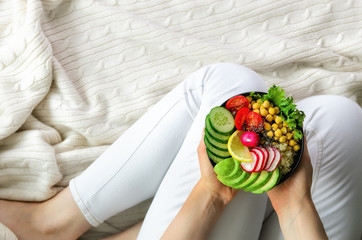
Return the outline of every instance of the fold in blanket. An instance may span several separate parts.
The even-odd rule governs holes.
[[[37,201],[48,199],[68,184],[69,180],[80,173],[149,108],[189,74],[202,66],[216,62],[232,62],[246,66],[258,72],[269,85],[278,84],[297,100],[316,94],[336,94],[346,96],[362,105],[362,6],[361,1],[329,1],[315,0],[305,1],[287,0],[243,1],[225,0],[193,1],[173,0],[128,1],[8,0],[0,2],[0,198],[16,200]]]

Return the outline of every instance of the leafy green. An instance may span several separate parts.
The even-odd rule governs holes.
[[[294,137],[297,139],[301,139],[303,135],[302,134],[302,127],[305,116],[304,112],[300,111],[296,108],[296,104],[293,103],[293,97],[285,97],[285,91],[278,86],[274,85],[268,89],[268,93],[263,95],[253,92],[251,94],[252,97],[260,98],[262,102],[266,100],[274,103],[274,105],[278,106],[280,110],[282,119],[287,123],[289,127],[295,131]]]

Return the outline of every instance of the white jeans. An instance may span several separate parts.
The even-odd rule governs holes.
[[[182,206],[200,176],[196,150],[200,141],[205,117],[212,107],[221,104],[230,97],[240,93],[252,91],[268,91],[265,83],[254,71],[235,64],[221,63],[207,66],[195,72],[168,94],[142,117],[130,128],[85,171],[70,182],[70,189],[77,204],[91,225],[96,226],[113,215],[153,196],[153,201],[142,225],[138,239],[159,239]],[[362,178],[360,173],[362,168],[362,110],[357,104],[346,98],[335,96],[320,96],[304,99],[297,106],[307,114],[304,124],[306,136],[314,170],[312,191],[314,201],[330,239],[360,239],[362,224]],[[257,195],[240,191],[235,198],[227,207],[211,234],[210,239],[275,239],[282,238],[276,215],[270,208],[266,194]]]

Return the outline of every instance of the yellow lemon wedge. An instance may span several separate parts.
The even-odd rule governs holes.
[[[241,143],[241,136],[243,133],[243,131],[236,130],[230,137],[227,144],[227,147],[230,154],[234,159],[243,162],[252,162],[253,160],[250,152],[248,148]]]

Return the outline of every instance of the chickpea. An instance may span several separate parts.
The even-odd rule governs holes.
[[[277,113],[278,115],[280,111],[279,107],[274,107],[276,115]]]
[[[268,115],[268,111],[264,108],[260,109],[260,114],[261,116],[266,117]]]
[[[268,114],[265,118],[268,122],[272,122],[274,120],[272,116],[273,115]]]
[[[283,143],[286,142],[287,138],[285,135],[283,135],[279,138],[279,142]]]
[[[278,141],[279,139],[279,137],[275,136],[274,135],[274,140]]]
[[[283,122],[283,127],[287,127],[286,128],[288,127],[288,123],[287,122]]]
[[[289,142],[289,146],[294,147],[297,143],[296,144],[295,140],[291,139]]]
[[[277,116],[275,113],[274,115],[272,115],[274,120],[274,122]]]
[[[267,134],[268,137],[272,138],[274,135],[273,131],[268,131]]]
[[[291,140],[293,136],[293,134],[288,132],[286,135],[287,139],[287,140]]]
[[[252,103],[252,97],[250,96],[248,96],[246,97],[250,104],[251,101]]]
[[[264,124],[264,129],[268,131],[271,130],[271,126],[270,123],[266,122]]]
[[[248,107],[250,110],[252,106],[251,103],[249,103]]]
[[[300,146],[297,144],[293,146],[293,149],[296,153],[299,149],[300,151]]]
[[[275,113],[275,108],[269,108],[269,114],[274,115]]]
[[[287,134],[287,128],[285,127],[281,127],[281,130],[283,134]]]
[[[277,129],[275,132],[275,136],[280,137],[282,136],[282,132],[281,129]]]
[[[279,123],[278,125],[278,129],[279,127],[280,129],[283,127],[282,123]]]
[[[261,99],[259,99],[258,98],[257,103],[259,103],[260,106],[261,104]]]
[[[282,118],[279,116],[278,115],[275,119],[275,122],[278,124],[282,123]]]
[[[253,112],[255,112],[259,114],[260,114],[260,113],[259,109],[254,109]]]
[[[269,108],[270,106],[270,102],[267,100],[265,100],[262,105],[264,108]]]
[[[275,123],[271,125],[273,126],[272,127],[275,132],[278,128],[278,125]]]
[[[260,108],[260,104],[258,103],[254,103],[252,106],[253,109],[256,110],[254,109],[259,109]]]

